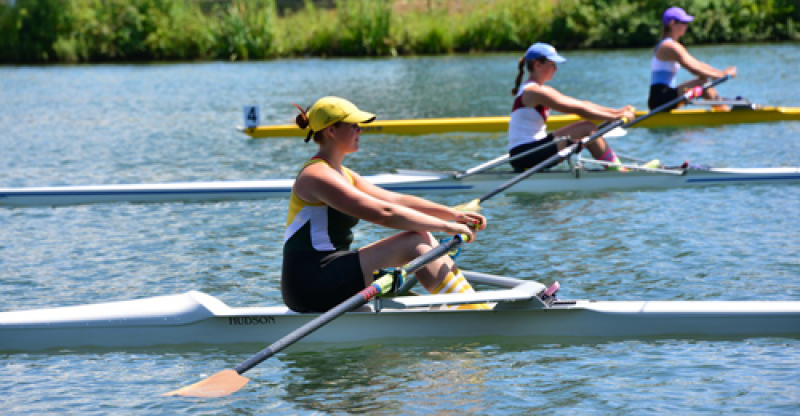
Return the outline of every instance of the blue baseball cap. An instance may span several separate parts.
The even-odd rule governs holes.
[[[555,48],[551,45],[544,43],[535,43],[529,47],[524,56],[525,61],[529,61],[540,58],[544,57],[553,62],[557,63],[561,63],[566,61],[566,59],[558,54]]]
[[[678,7],[672,7],[667,9],[664,13],[662,17],[662,21],[665,25],[674,20],[683,23],[688,23],[694,20],[694,17],[686,13],[682,8]]]

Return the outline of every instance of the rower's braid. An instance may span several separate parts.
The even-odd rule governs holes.
[[[513,89],[511,91],[512,95],[516,96],[519,90],[520,85],[522,81],[522,78],[524,74],[525,61],[524,57],[519,59],[518,66],[518,74],[515,81],[515,85]]]

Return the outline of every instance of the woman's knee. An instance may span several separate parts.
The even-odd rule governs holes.
[[[580,139],[595,132],[597,129],[596,125],[590,121],[584,120],[577,122],[573,123],[568,126],[560,130],[554,135],[559,136],[558,132],[562,133],[559,135],[568,135],[574,139]]]
[[[438,244],[431,234],[426,232],[420,232],[406,231],[392,236],[367,246],[360,249],[362,269],[367,277],[371,274],[373,270],[388,267],[399,267],[427,252]]]
[[[427,246],[430,248],[438,246],[438,242],[433,236],[430,232],[422,231],[407,231],[402,233],[403,239],[409,243],[409,245],[414,247]]]

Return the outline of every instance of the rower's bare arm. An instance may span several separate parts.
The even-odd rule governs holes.
[[[376,198],[389,202],[402,205],[409,206],[415,202],[413,200],[422,199],[415,196],[397,193],[377,186],[365,179],[360,174],[351,171],[355,182],[355,186],[364,192]]]
[[[548,87],[540,87],[535,92],[531,92],[532,97],[531,101],[536,103],[566,114],[575,114],[585,119],[594,120],[614,120],[624,116],[623,111],[605,107],[586,101],[580,100],[567,96],[552,88]],[[528,93],[527,89],[524,94]]]
[[[477,214],[471,216],[447,206],[412,195],[398,193],[384,189],[373,184],[353,171],[356,187],[368,194],[376,198],[392,203],[404,206],[447,221],[455,221],[463,223],[471,223],[476,222],[485,223],[485,219],[481,215]]]
[[[485,227],[486,223],[486,218],[477,213],[471,212],[465,212],[412,195],[398,193],[384,189],[373,184],[354,172],[352,172],[355,182],[356,187],[362,191],[378,199],[403,206],[446,221],[455,221],[467,225],[479,224],[481,229]]]
[[[352,185],[341,175],[310,175],[314,172],[307,172],[303,185],[313,199],[344,213],[363,220],[387,227],[407,231],[438,231],[453,234],[467,234],[471,242],[474,238],[474,233],[464,224],[444,220],[401,205],[379,199]]]
[[[706,78],[720,78],[729,74],[732,78],[736,76],[736,67],[729,67],[724,70],[717,69],[695,58],[686,50],[684,46],[677,42],[670,42],[662,45],[658,52],[659,59],[676,61],[689,71],[696,76]]]
[[[609,121],[624,118],[629,121],[635,119],[635,113],[636,109],[632,105],[628,105],[622,108],[618,109],[611,108],[607,107],[588,101],[584,101],[584,104],[588,107],[590,107],[592,112],[609,115],[611,118],[604,118],[599,120]]]

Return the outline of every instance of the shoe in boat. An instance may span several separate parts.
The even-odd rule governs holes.
[[[656,169],[661,167],[661,164],[659,159],[654,159],[642,165],[643,168]]]
[[[549,287],[542,292],[539,296],[541,300],[545,303],[549,305],[558,300],[556,294],[560,287],[560,283],[556,281]]]

